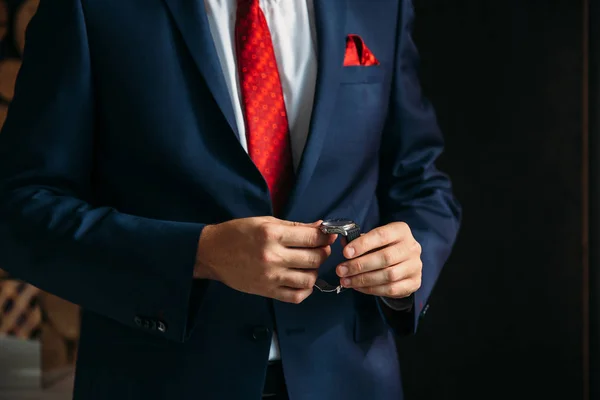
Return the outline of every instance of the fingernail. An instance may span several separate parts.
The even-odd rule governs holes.
[[[348,256],[349,257],[353,257],[355,253],[355,249],[352,247],[347,247],[346,252]]]
[[[348,272],[348,267],[344,266],[340,266],[338,271],[339,271],[340,276],[345,276]]]
[[[351,280],[349,279],[342,279],[341,282],[342,285],[346,287],[349,287],[351,283]]]

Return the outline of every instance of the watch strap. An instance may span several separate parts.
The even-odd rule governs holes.
[[[346,236],[347,240],[348,243],[360,237],[361,233],[360,227],[358,225],[348,231]]]

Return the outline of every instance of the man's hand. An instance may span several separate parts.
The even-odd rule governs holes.
[[[389,224],[371,231],[354,240],[344,248],[343,254],[348,260],[337,267],[336,271],[344,287],[352,288],[362,293],[391,298],[406,298],[419,289],[421,283],[422,263],[420,258],[421,252],[421,246],[414,238],[410,229],[406,223],[398,222]]]
[[[320,221],[310,224],[305,224],[280,220],[272,217],[255,217],[234,220],[219,224],[206,226],[201,235],[198,248],[197,262],[194,278],[217,280],[238,291],[276,299],[285,302],[299,304],[311,294],[317,278],[318,267],[331,255],[331,245],[336,239],[336,235],[326,235],[319,230]]]

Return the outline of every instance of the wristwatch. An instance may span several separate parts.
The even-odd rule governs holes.
[[[353,221],[348,219],[329,219],[324,221],[323,221],[320,227],[321,231],[326,234],[336,234],[343,235],[349,243],[362,235],[361,234],[360,226]],[[328,293],[335,292],[338,294],[347,289],[340,285],[332,285],[320,278],[315,282],[315,287],[322,292]]]
[[[348,219],[330,219],[322,222],[320,228],[323,233],[330,234],[340,234],[346,237],[348,243],[360,237],[361,233],[359,225],[353,221]]]

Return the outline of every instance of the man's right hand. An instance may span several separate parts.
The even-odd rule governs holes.
[[[309,224],[281,220],[273,217],[253,217],[234,220],[219,224],[206,226],[200,236],[194,277],[200,279],[210,279],[219,281],[232,288],[239,291],[271,298],[285,302],[299,304],[311,294],[316,281],[319,267],[331,254],[331,247],[337,236],[322,233],[319,228],[321,221]]]

